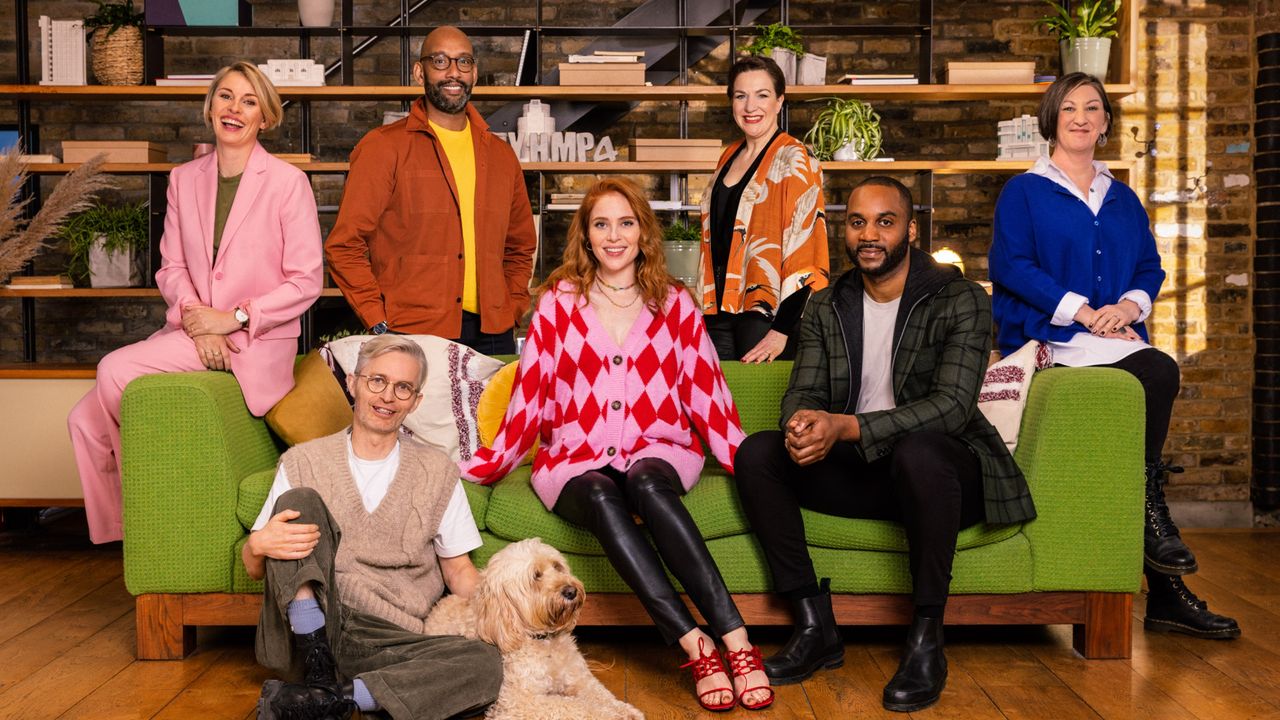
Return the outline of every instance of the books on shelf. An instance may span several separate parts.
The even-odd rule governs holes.
[[[611,51],[597,50],[592,55],[571,54],[567,61],[571,63],[607,63],[630,62],[641,62],[645,56],[645,51]]]
[[[68,289],[75,287],[68,275],[62,274],[60,275],[35,275],[27,276],[15,275],[10,278],[8,283],[5,287],[10,290]]]
[[[841,84],[846,83],[853,85],[912,85],[920,83],[918,79],[914,74],[846,74],[837,82]]]
[[[567,62],[559,63],[559,85],[564,86],[644,86],[645,79],[644,51],[596,51],[590,55],[570,55]]]

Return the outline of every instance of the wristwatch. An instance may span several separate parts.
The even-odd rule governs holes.
[[[387,333],[389,329],[387,324],[384,320],[369,328],[369,332],[374,335],[381,335]]]
[[[249,314],[239,306],[236,306],[233,310],[234,317],[237,322],[240,323],[241,328],[246,327],[250,319]]]

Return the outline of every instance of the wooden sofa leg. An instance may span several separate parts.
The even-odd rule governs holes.
[[[136,619],[136,646],[137,658],[145,660],[169,660],[182,659],[194,649],[196,637],[195,627],[183,625],[182,596],[178,594],[144,594],[136,597],[135,607]]]
[[[1085,599],[1085,623],[1073,625],[1073,648],[1087,659],[1129,659],[1132,652],[1132,594],[1124,593],[1087,592]]]

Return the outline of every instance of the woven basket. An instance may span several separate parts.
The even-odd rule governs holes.
[[[140,85],[143,80],[143,51],[142,34],[139,28],[131,26],[122,26],[108,36],[106,28],[99,28],[93,33],[92,46],[92,67],[94,75],[101,85]]]

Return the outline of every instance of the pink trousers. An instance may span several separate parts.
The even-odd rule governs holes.
[[[155,373],[205,370],[196,352],[194,342],[182,331],[168,331],[114,351],[105,356],[97,366],[96,385],[74,407],[68,417],[68,426],[82,486],[91,540],[96,543],[122,540],[122,498],[119,466],[120,446],[120,400],[126,385],[137,377]]]

